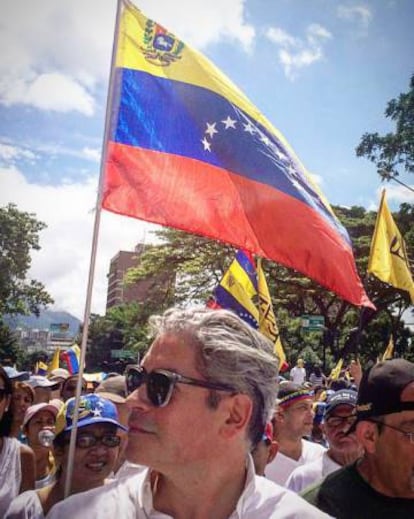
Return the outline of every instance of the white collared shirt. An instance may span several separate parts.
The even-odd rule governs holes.
[[[302,446],[302,452],[300,458],[296,460],[287,456],[280,452],[279,451],[274,460],[266,466],[265,473],[267,478],[279,485],[285,486],[290,475],[296,468],[311,462],[322,456],[327,449],[321,445],[304,439],[301,440]]]
[[[342,467],[328,455],[328,451],[325,451],[322,456],[312,462],[308,463],[297,468],[290,475],[286,483],[286,488],[298,493],[305,489],[307,487],[321,480],[329,474]]]
[[[47,519],[101,519],[173,519],[172,517],[154,509],[150,477],[151,469],[147,469],[138,475],[122,479],[90,491],[72,496],[54,506],[48,514]],[[294,493],[283,488],[262,477],[255,475],[253,463],[250,455],[247,464],[247,475],[244,489],[233,512],[228,519],[317,519],[329,517],[306,502]]]

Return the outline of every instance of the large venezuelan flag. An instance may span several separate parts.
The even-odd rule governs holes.
[[[106,159],[101,206],[107,210],[218,239],[296,269],[355,305],[370,305],[357,272],[348,235],[284,138],[232,82],[201,54],[190,48],[158,24],[148,19],[129,2],[125,0],[120,23],[115,73],[112,85],[113,90],[109,138],[106,144]]]

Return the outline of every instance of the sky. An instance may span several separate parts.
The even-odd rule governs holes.
[[[383,113],[389,100],[408,90],[410,77],[414,72],[412,57],[414,4],[411,0],[180,0],[135,0],[135,4],[148,16],[162,24],[186,43],[201,51],[238,85],[250,99],[283,134],[332,205],[362,206],[369,210],[377,209],[382,186],[374,165],[366,159],[356,157],[355,148],[365,132],[387,133],[395,128]],[[65,310],[82,319],[84,313],[106,109],[106,101],[117,0],[72,0],[65,2],[53,0],[3,0],[0,32],[0,207],[13,202],[20,210],[33,212],[48,228],[40,233],[41,250],[32,253],[30,276],[42,282],[55,301],[54,309]],[[152,241],[151,232],[155,227],[147,223],[102,211],[92,298],[92,313],[105,313],[107,281],[110,260],[120,250],[133,250],[135,243]],[[403,202],[414,203],[414,193],[395,183],[386,185],[388,204],[393,211]],[[407,174],[400,179],[414,188],[414,177]]]

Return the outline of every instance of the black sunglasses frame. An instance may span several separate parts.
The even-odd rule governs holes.
[[[105,434],[99,437],[92,434],[81,434],[76,436],[76,447],[80,449],[86,449],[95,447],[97,444],[101,444],[108,448],[115,448],[119,446],[121,442],[121,437],[115,434]],[[82,441],[86,438],[93,441],[88,445],[82,445]],[[69,444],[70,440],[70,436],[65,439],[65,443]],[[112,445],[112,441],[112,440],[117,439]]]
[[[8,397],[8,394],[6,388],[0,388],[0,402],[2,402],[7,395]]]
[[[224,391],[234,393],[235,389],[225,384],[215,383],[190,377],[185,376],[169,370],[161,369],[157,369],[147,373],[144,367],[136,365],[128,365],[125,372],[126,390],[128,396],[144,384],[146,384],[147,396],[152,405],[156,407],[163,407],[167,406],[171,398],[175,385],[179,383],[200,387],[213,390]],[[162,391],[156,391],[157,378],[167,380],[168,387]],[[131,378],[130,373],[135,373],[135,378],[140,380],[130,383]]]

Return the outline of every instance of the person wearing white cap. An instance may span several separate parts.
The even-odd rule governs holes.
[[[53,456],[51,443],[43,440],[49,432],[54,436],[56,416],[60,406],[60,401],[53,401],[49,403],[40,403],[29,407],[26,412],[23,422],[23,430],[27,438],[28,443],[35,453],[36,461],[36,481],[35,488],[38,489],[48,485],[55,480],[56,466]]]
[[[59,387],[59,382],[54,381],[50,380],[43,376],[37,375],[32,375],[28,381],[28,382],[33,389],[35,393],[35,397],[34,404],[43,403],[48,403],[51,399],[52,391]]]

